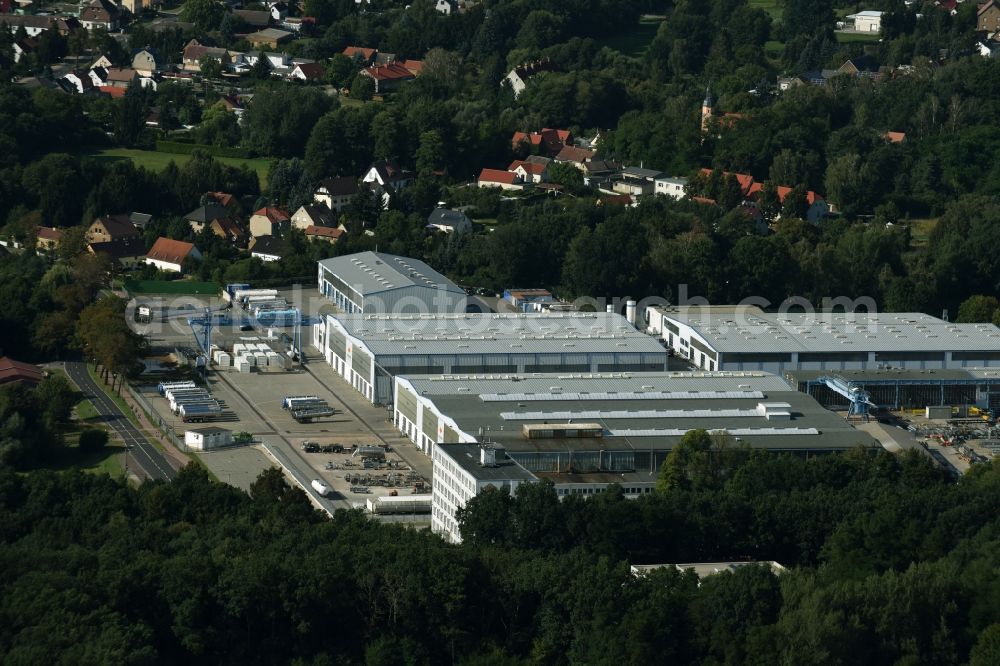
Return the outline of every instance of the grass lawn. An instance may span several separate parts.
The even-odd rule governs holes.
[[[769,13],[774,20],[780,20],[784,11],[779,5],[778,0],[749,0],[748,7],[761,9]]]
[[[838,43],[878,42],[880,38],[880,33],[861,33],[837,32],[835,33]]]
[[[121,148],[113,148],[94,152],[87,155],[99,160],[114,161],[126,159],[131,159],[137,166],[141,166],[154,171],[162,171],[172,161],[181,166],[191,159],[191,155]],[[271,160],[267,158],[255,158],[249,159],[225,157],[213,157],[219,162],[232,166],[249,165],[257,174],[262,189],[266,186],[266,182]]]
[[[157,294],[216,295],[220,293],[221,287],[217,283],[209,282],[201,282],[186,280],[165,281],[149,280],[133,280],[125,279],[124,288],[130,295],[139,294]]]
[[[914,219],[910,220],[911,241],[913,247],[927,247],[930,235],[937,223],[938,218],[931,218],[929,219]]]
[[[633,30],[614,34],[600,41],[601,44],[632,58],[639,58],[644,57],[663,20],[651,18],[642,18]]]

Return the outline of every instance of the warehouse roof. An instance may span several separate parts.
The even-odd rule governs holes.
[[[504,446],[509,452],[577,450],[634,451],[671,449],[689,429],[724,430],[754,448],[786,450],[837,450],[872,443],[871,437],[854,429],[838,415],[823,408],[811,396],[795,391],[779,377],[765,373],[699,373],[650,372],[582,375],[552,374],[466,377],[397,377],[400,390],[410,390],[452,420],[467,436],[484,438]],[[527,439],[523,426],[571,425],[599,424],[603,430],[601,437],[545,437]]]
[[[1000,328],[992,324],[956,324],[921,313],[766,313],[753,306],[689,306],[657,309],[670,319],[690,326],[719,352],[779,353],[784,352],[865,352],[958,351],[1000,351]]]
[[[472,474],[474,478],[481,481],[522,479],[528,481],[535,480],[535,477],[507,456],[503,448],[496,448],[496,462],[494,466],[485,466],[480,463],[480,454],[481,448],[479,444],[437,444],[442,451],[446,451],[458,466]]]
[[[391,290],[417,286],[448,291],[465,295],[465,291],[422,261],[416,259],[382,253],[367,251],[324,260],[319,262],[321,266],[364,296],[387,292]]]
[[[375,354],[409,355],[444,354],[455,355],[493,353],[521,354],[544,353],[577,354],[594,353],[632,353],[641,352],[666,356],[665,350],[656,339],[637,330],[619,314],[570,312],[566,313],[490,314],[483,313],[410,315],[338,315],[334,317],[348,334],[359,340]]]

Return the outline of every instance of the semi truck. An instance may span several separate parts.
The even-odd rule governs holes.
[[[157,387],[158,392],[161,396],[166,394],[166,392],[172,389],[183,389],[188,388],[192,389],[197,387],[193,381],[184,381],[182,382],[160,382]]]
[[[282,409],[289,409],[299,402],[314,401],[320,400],[319,396],[311,395],[304,395],[300,396],[285,396],[282,402]]]

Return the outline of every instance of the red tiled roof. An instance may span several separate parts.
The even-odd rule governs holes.
[[[754,187],[756,184],[753,177],[748,174],[734,173],[723,171],[723,175],[726,179],[731,175],[735,176],[745,197],[753,193],[759,191],[760,187]],[[714,170],[707,168],[703,168],[699,171],[706,176],[711,176]]]
[[[101,92],[105,93],[114,98],[120,98],[125,96],[127,89],[123,88],[119,88],[112,86],[99,86],[98,88]]]
[[[555,157],[555,161],[576,162],[582,163],[592,159],[596,155],[595,151],[590,150],[567,145],[563,147]]]
[[[415,76],[421,74],[425,62],[418,60],[407,60],[405,59],[397,62],[409,71]]]
[[[311,225],[306,228],[304,232],[306,236],[314,236],[334,239],[334,240],[338,239],[346,233],[343,229],[337,228],[324,227],[313,225]]]
[[[891,143],[902,143],[906,138],[906,134],[902,132],[887,131],[884,135],[885,139]]]
[[[182,241],[159,237],[147,254],[147,258],[169,263],[181,264],[184,260],[194,249],[194,244]]]
[[[377,81],[390,80],[400,80],[412,78],[415,75],[403,66],[397,63],[390,63],[390,64],[374,67],[369,67],[364,70],[367,74]]]
[[[691,200],[702,204],[709,205],[715,205],[718,203],[714,199],[703,197],[691,197]]]
[[[545,171],[546,167],[545,165],[521,160],[515,160],[508,166],[507,171],[512,173],[516,171],[518,167],[522,167],[527,174],[536,175],[540,175]]]
[[[37,229],[37,238],[55,241],[60,241],[64,234],[59,230],[53,227],[38,226]]]
[[[343,50],[342,54],[352,58],[359,54],[364,60],[369,60],[376,54],[376,49],[370,48],[352,46],[348,46]]]
[[[235,198],[233,194],[222,192],[207,192],[206,195],[213,200],[222,206],[227,207],[235,201]]]
[[[16,382],[35,384],[39,383],[43,380],[44,376],[40,368],[32,364],[17,361],[5,356],[0,357],[0,384]]]
[[[778,198],[781,203],[784,203],[785,198],[793,191],[793,188],[785,186],[777,186],[776,191]],[[806,197],[807,202],[810,206],[818,201],[823,200],[823,197],[810,190],[807,192]]]
[[[543,128],[541,131],[528,133],[520,132],[515,132],[512,138],[512,147],[515,151],[522,142],[527,142],[533,146],[539,146],[544,145],[550,154],[559,152],[572,137],[570,130],[559,129]]]
[[[484,168],[481,172],[478,179],[479,182],[492,182],[508,184],[516,184],[517,180],[516,174],[501,170]]]
[[[265,207],[258,210],[253,213],[254,216],[265,216],[273,224],[277,224],[291,220],[288,213],[281,209],[276,207]]]
[[[996,5],[993,0],[989,0],[979,7],[977,14],[981,14],[990,8]]]

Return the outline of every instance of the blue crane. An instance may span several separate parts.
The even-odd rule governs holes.
[[[870,417],[869,408],[878,408],[871,400],[868,392],[844,378],[836,375],[818,377],[816,381],[821,383],[833,391],[846,398],[849,402],[848,419],[855,415],[867,422]]]

